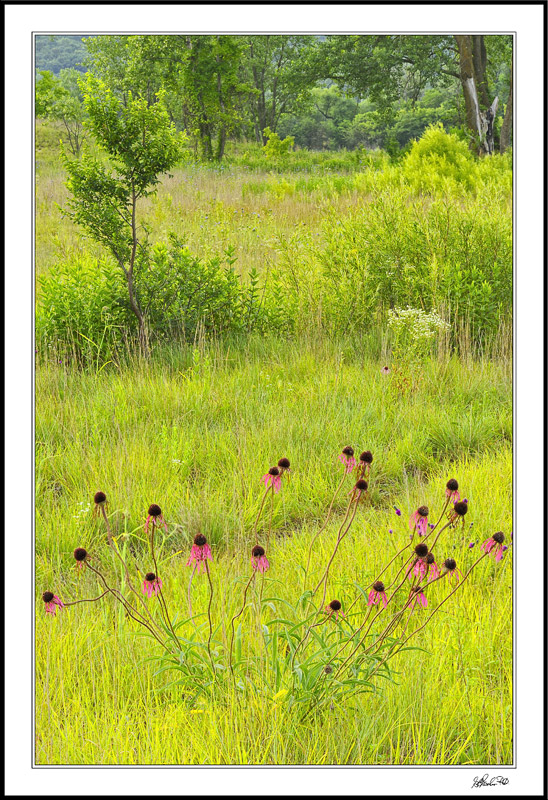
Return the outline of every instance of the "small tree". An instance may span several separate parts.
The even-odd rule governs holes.
[[[84,104],[89,118],[87,124],[97,143],[107,157],[104,164],[85,150],[80,161],[71,160],[63,152],[63,159],[68,175],[66,184],[72,196],[64,213],[110,251],[125,276],[130,307],[138,320],[140,342],[143,349],[147,349],[146,322],[139,298],[139,289],[135,277],[135,268],[138,261],[147,262],[148,244],[137,219],[137,205],[139,200],[154,193],[161,174],[171,169],[182,158],[184,134],[178,133],[170,120],[163,101],[163,92],[158,92],[158,102],[150,106],[145,99],[135,98],[129,92],[125,106],[110,90],[103,81],[88,73],[81,83],[84,95]]]
[[[85,130],[83,125],[86,115],[81,92],[78,83],[81,73],[74,69],[65,69],[60,71],[58,79],[49,71],[40,71],[37,76],[35,94],[35,116],[41,118],[47,118],[62,121],[68,137],[68,144],[73,156],[79,157],[82,144],[85,138]]]

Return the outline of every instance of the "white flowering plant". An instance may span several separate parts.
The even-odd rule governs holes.
[[[408,306],[404,309],[400,308],[390,309],[388,316],[388,324],[392,337],[392,365],[391,374],[393,385],[400,393],[404,393],[415,388],[419,380],[424,362],[440,335],[447,331],[450,326],[434,311],[428,312]]]

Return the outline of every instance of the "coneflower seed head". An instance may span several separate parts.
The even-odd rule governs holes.
[[[417,512],[420,516],[427,517],[429,513],[429,510],[427,506],[422,506],[417,509]]]
[[[373,456],[371,452],[372,451],[365,451],[361,453],[360,457],[360,461],[365,463],[367,464],[371,464],[373,460]]]
[[[155,580],[156,578],[156,577],[155,573],[151,572],[148,572],[145,577],[146,581],[151,582]]]
[[[354,449],[350,446],[345,446],[342,451],[343,454],[350,457],[354,455]]]
[[[106,502],[106,494],[101,491],[97,491],[94,496],[94,500],[95,504],[101,504],[105,502]]]
[[[265,555],[265,551],[263,547],[259,545],[257,545],[253,547],[252,552],[252,556],[255,557],[261,557]]]
[[[456,514],[460,516],[465,516],[468,510],[468,504],[464,502],[458,502],[454,504],[453,508]]]
[[[424,543],[420,543],[416,545],[415,550],[416,555],[420,557],[421,558],[425,557],[428,553],[428,545]]]
[[[455,479],[449,479],[446,485],[446,488],[451,491],[455,491],[457,490],[459,485],[457,480]]]
[[[47,591],[43,593],[42,597],[44,602],[47,603],[51,602],[54,598],[54,594],[49,591]]]
[[[205,545],[207,543],[207,539],[206,538],[203,534],[199,533],[194,538],[194,544],[201,547]]]
[[[354,488],[360,491],[366,491],[368,487],[368,482],[363,479],[359,479],[356,483]]]
[[[76,560],[80,562],[85,560],[87,556],[87,551],[83,548],[76,548],[74,551],[74,556]]]
[[[449,558],[444,561],[444,565],[443,565],[447,570],[452,571],[457,568],[456,567],[456,563],[455,559]]]
[[[381,581],[376,581],[373,585],[373,589],[377,592],[383,592],[385,591],[385,587],[383,582]]]
[[[432,564],[435,562],[435,558],[434,554],[430,552],[426,557],[426,561],[428,564]]]
[[[504,542],[505,538],[504,534],[502,532],[498,532],[494,534],[492,538],[498,543],[501,544]]]
[[[289,469],[290,465],[290,463],[289,459],[285,458],[281,458],[278,462],[278,466],[282,469]]]
[[[276,466],[272,467],[271,467],[268,472],[269,475],[275,476],[279,475],[279,468]]]
[[[341,602],[335,599],[336,600],[332,600],[329,604],[329,608],[333,610],[333,611],[337,611],[340,610],[341,606]]]
[[[151,504],[148,510],[148,515],[152,517],[157,517],[161,516],[162,512],[160,506],[156,504]]]

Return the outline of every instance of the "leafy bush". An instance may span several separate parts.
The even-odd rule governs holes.
[[[427,128],[420,140],[414,142],[404,162],[404,173],[411,186],[417,191],[430,192],[445,190],[452,184],[462,185],[469,189],[473,188],[474,183],[475,161],[466,144],[455,135],[446,133],[441,123]]]
[[[294,145],[294,137],[288,136],[282,140],[277,133],[272,131],[268,127],[262,132],[267,139],[267,143],[263,146],[264,155],[268,158],[284,158],[290,153]]]
[[[83,255],[53,265],[47,274],[38,278],[39,287],[36,320],[36,344],[46,353],[50,348],[57,353],[88,362],[111,357],[124,342],[125,338],[134,334],[136,330],[136,321],[127,303],[127,292],[122,274],[117,265],[107,258],[97,259]]]
[[[275,327],[280,333],[291,329],[277,283],[273,278],[267,283],[252,269],[246,282],[235,272],[233,252],[229,249],[223,256],[204,260],[195,257],[180,239],[171,234],[168,246],[162,243],[143,249],[137,262],[135,274],[136,291],[144,313],[151,342],[159,342],[178,337],[192,341],[199,330],[207,334],[265,333]],[[105,258],[98,261],[89,257],[81,257],[54,265],[47,274],[39,278],[40,290],[37,312],[37,342],[44,353],[52,348],[83,363],[91,363],[122,355],[137,336],[137,321],[130,309],[123,275],[116,264]]]

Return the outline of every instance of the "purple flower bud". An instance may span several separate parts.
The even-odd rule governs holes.
[[[504,545],[503,544],[502,550],[503,552],[507,550],[508,548],[508,546]]]
[[[389,529],[389,533],[392,534],[393,532],[393,530],[391,529]]]
[[[401,510],[394,506],[395,507],[393,507],[395,511],[398,516],[401,516]]]
[[[475,542],[470,542],[468,546],[469,548],[470,549],[474,547],[475,546]]]
[[[466,498],[464,498],[462,502],[467,503],[468,503],[468,499]]]

